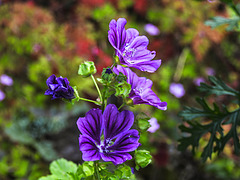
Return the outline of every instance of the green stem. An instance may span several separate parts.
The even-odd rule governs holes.
[[[185,65],[186,60],[189,53],[189,49],[187,48],[185,48],[182,52],[178,60],[178,62],[176,70],[174,76],[174,81],[177,82],[179,81],[182,75],[183,70]]]
[[[127,104],[125,103],[124,103],[117,109],[119,110],[125,105]]]
[[[98,162],[94,161],[95,175],[97,180],[100,180],[100,178],[98,166]]]
[[[103,102],[102,96],[99,88],[93,75],[91,75],[91,77],[98,92],[101,103]]]
[[[79,100],[81,100],[94,103],[100,105],[100,103],[96,101],[92,100],[79,97],[78,96]]]

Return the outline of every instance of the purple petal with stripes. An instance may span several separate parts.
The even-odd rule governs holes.
[[[107,148],[108,150],[116,152],[130,152],[136,150],[140,144],[139,142],[138,144],[139,137],[140,137],[137,130],[133,129],[128,131],[124,133],[123,133],[119,136],[118,136],[113,145]]]
[[[106,108],[103,114],[104,122],[104,136],[105,140],[112,139],[114,138],[121,133],[123,133],[130,129],[133,124],[134,120],[134,114],[130,111],[125,110],[120,113],[118,111],[117,107],[113,104],[109,104]]]
[[[109,41],[114,48],[117,49],[121,49],[125,44],[126,37],[126,33],[125,26],[127,22],[126,19],[122,18],[120,18],[116,21],[117,20],[112,20],[109,25],[108,37]]]
[[[131,160],[132,158],[132,156],[130,154],[126,153],[118,153],[112,152],[110,153],[106,153],[108,154],[104,153],[106,154],[101,153],[101,156],[104,161],[112,161],[114,165],[121,164],[125,162],[127,160]]]
[[[99,145],[101,140],[100,140],[103,127],[102,112],[100,109],[93,109],[89,111],[88,111],[85,117],[80,117],[77,122],[78,129],[79,129],[82,134],[82,135],[86,135],[91,137],[92,139],[96,141],[97,145],[98,143]]]
[[[99,151],[94,141],[91,137],[82,135],[80,135],[79,139],[79,143],[80,151],[82,151],[82,159],[85,161],[93,161],[100,160],[101,158],[100,153],[99,155]]]

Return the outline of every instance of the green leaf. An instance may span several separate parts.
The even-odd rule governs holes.
[[[222,114],[219,110],[219,109],[214,103],[214,109],[212,109],[209,107],[204,99],[205,98],[196,98],[196,100],[202,107],[202,109],[197,108],[193,107],[184,107],[184,108],[179,114],[180,117],[183,117],[183,120],[191,120],[200,117],[217,118],[221,116]]]
[[[84,174],[87,176],[90,176],[94,174],[94,163],[91,161],[85,161],[82,165]]]
[[[235,16],[230,19],[218,16],[216,18],[215,16],[212,20],[208,20],[204,23],[206,24],[204,25],[211,26],[211,28],[215,28],[222,25],[228,25],[226,29],[227,31],[231,31],[235,29],[238,29],[238,25],[240,20],[240,17],[236,16]]]
[[[32,137],[30,133],[25,130],[27,126],[27,125],[23,127],[22,124],[14,123],[15,124],[11,124],[13,125],[5,129],[5,132],[13,141],[25,144],[31,144],[35,142],[35,141]],[[30,120],[25,120],[28,121]]]
[[[136,168],[138,171],[140,167],[143,168],[147,166],[147,165],[151,163],[152,156],[151,156],[149,151],[145,150],[139,150],[135,151],[135,156]]]
[[[210,133],[210,137],[206,146],[205,146],[201,155],[203,161],[207,161],[207,158],[211,158],[213,151],[219,154],[222,152],[226,143],[233,139],[234,151],[236,154],[240,154],[240,147],[237,129],[240,124],[240,108],[237,109],[231,112],[228,111],[225,105],[218,106],[214,103],[212,108],[207,104],[204,98],[196,98],[197,101],[201,108],[190,107],[186,107],[178,114],[184,119],[182,120],[186,121],[184,125],[180,125],[179,128],[183,134],[183,137],[179,141],[178,149],[182,151],[186,150],[190,146],[192,146],[192,151],[194,154],[196,149],[199,145],[199,141],[205,134]],[[221,80],[211,76],[209,79],[214,85],[201,84],[200,90],[209,94],[224,95],[230,95],[234,96],[239,100],[239,92],[233,89],[228,86]],[[230,131],[224,134],[224,128],[221,126],[225,124],[232,124]],[[201,120],[203,122],[201,125]]]
[[[39,178],[39,180],[57,180],[58,178],[56,176],[52,175],[47,175],[49,176],[44,176]]]
[[[228,121],[223,124],[227,124],[231,123],[232,125],[231,129],[230,130],[227,134],[226,136],[222,136],[221,141],[221,143],[219,149],[221,151],[223,151],[223,149],[226,143],[232,138],[233,140],[234,150],[236,154],[239,154],[240,152],[240,147],[238,135],[236,126],[237,127],[240,123],[240,112],[238,111],[234,111],[236,112],[233,112],[231,116],[230,116]]]
[[[200,83],[202,84],[197,88],[201,91],[207,93],[207,95],[211,94],[215,94],[219,96],[220,95],[225,95],[240,96],[240,92],[237,91],[233,89],[227,85],[220,79],[217,78],[213,76],[210,76],[208,77],[210,82],[214,84],[213,85],[209,85],[204,83]]]
[[[128,179],[133,175],[130,167],[126,165],[121,165],[117,168],[118,169],[114,171],[114,173],[118,178],[119,179]]]
[[[70,161],[68,161],[62,158],[62,159],[57,160],[52,162],[50,165],[50,172],[58,179],[72,179],[70,175],[68,174],[71,173],[76,173],[77,169],[77,165],[74,163]]]
[[[33,144],[34,146],[42,157],[46,160],[49,161],[57,159],[57,157],[58,157],[56,152],[53,147],[52,143],[49,141],[38,141],[40,142],[36,142]]]

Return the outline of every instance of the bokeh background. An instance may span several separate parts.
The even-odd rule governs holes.
[[[100,76],[102,70],[113,63],[112,59],[114,51],[107,39],[108,25],[111,20],[123,17],[127,19],[127,28],[136,28],[143,35],[148,36],[150,43],[148,49],[157,51],[157,59],[162,59],[162,65],[155,74],[149,74],[136,71],[139,75],[149,77],[154,83],[153,89],[162,101],[168,102],[168,110],[163,112],[147,105],[137,106],[131,109],[136,113],[141,111],[152,117],[156,118],[161,127],[154,133],[142,132],[141,137],[142,148],[149,149],[153,157],[153,162],[147,167],[134,172],[138,179],[191,180],[210,180],[240,179],[239,158],[233,154],[231,143],[226,146],[224,151],[218,158],[215,154],[212,159],[202,164],[200,157],[201,147],[208,141],[208,136],[200,141],[200,146],[196,154],[192,155],[190,151],[182,152],[177,151],[177,141],[182,135],[178,127],[182,122],[178,115],[184,106],[196,106],[195,97],[202,95],[196,90],[201,82],[208,82],[207,75],[217,75],[233,88],[239,89],[240,67],[240,36],[238,32],[227,32],[224,26],[212,29],[203,23],[214,16],[230,17],[231,10],[218,1],[171,0],[32,0],[0,0],[0,75],[3,79],[0,85],[0,180],[7,180],[17,179],[22,180],[35,180],[41,176],[49,174],[49,163],[53,160],[62,157],[77,163],[82,163],[78,142],[79,133],[76,126],[76,122],[79,116],[83,116],[90,109],[97,106],[82,102],[74,105],[58,100],[51,101],[51,97],[43,95],[47,88],[46,79],[52,74],[69,78],[71,86],[77,86],[81,97],[95,100],[98,96],[91,79],[83,78],[77,75],[78,67],[80,63],[86,60],[94,61],[98,71],[96,76]],[[153,34],[146,28],[146,24],[153,24],[160,30]],[[169,90],[173,83],[182,85],[177,94]],[[227,101],[226,97],[220,97],[217,101]],[[208,98],[209,103],[215,99]],[[4,76],[8,81],[4,84]]]

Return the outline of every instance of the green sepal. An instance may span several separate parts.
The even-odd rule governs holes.
[[[118,82],[122,82],[127,81],[127,77],[121,72],[119,72],[119,74],[116,79]]]
[[[129,84],[125,81],[121,82],[115,85],[115,89],[116,91],[115,96],[122,96],[124,98],[128,97],[128,96],[131,91],[131,85]]]

